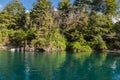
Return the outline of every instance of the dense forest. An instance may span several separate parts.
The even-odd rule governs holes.
[[[112,18],[115,17],[119,17],[119,3],[120,1],[118,0],[76,0],[72,3],[71,4],[71,0],[61,0],[58,5],[58,7],[56,10],[52,5],[52,3],[48,0],[37,0],[37,2],[33,3],[33,9],[32,9],[28,12],[25,11],[25,7],[21,4],[19,0],[13,0],[7,4],[1,12],[0,10],[0,46],[21,47],[30,48],[34,48],[39,50],[52,51],[61,50],[84,51],[101,50],[105,50],[109,49],[111,50],[116,49],[120,49],[120,21],[116,23],[113,23]]]

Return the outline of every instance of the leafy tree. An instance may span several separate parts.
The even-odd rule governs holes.
[[[13,20],[11,15],[9,15],[6,11],[2,11],[1,13],[0,11],[0,43],[3,47],[3,45],[7,45],[9,42],[8,36],[9,34],[12,30],[8,30],[8,26],[14,25],[14,20]]]
[[[90,46],[94,49],[99,49],[97,50],[107,49],[106,43],[105,42],[102,37],[105,35],[109,34],[110,30],[111,31],[113,23],[112,24],[112,20],[111,17],[103,14],[99,14],[99,13],[94,12],[92,13],[91,13],[90,17],[90,21],[89,22],[87,35],[85,37],[85,41],[86,39],[89,43],[89,41],[93,44],[89,44],[94,46]]]
[[[104,9],[104,13],[107,14],[116,14],[116,10],[117,6],[116,0],[105,0],[105,4],[106,4]]]
[[[57,9],[64,11],[64,12],[68,12],[68,11],[70,8],[71,7],[70,0],[62,0],[59,4],[59,8]]]
[[[23,5],[18,1],[20,0],[12,0],[12,1],[7,4],[7,5],[3,10],[3,12],[7,12],[7,16],[8,15],[12,17],[10,18],[13,24],[8,26],[9,29],[21,29],[19,28],[23,29],[24,28],[25,20],[25,9]]]
[[[120,21],[116,23],[115,23],[112,30],[111,34],[108,35],[105,39],[106,43],[109,45],[109,49],[120,49],[120,27],[119,29],[120,25]]]
[[[49,0],[38,0],[34,5],[34,6],[30,14],[30,17],[32,21],[32,26],[30,27],[41,28],[39,27],[43,26],[42,24],[42,20],[43,22],[45,17],[46,17],[46,15],[47,17],[50,10],[52,7],[52,6]]]
[[[10,35],[9,33],[9,37],[11,44],[17,47],[23,47],[24,45],[24,40],[25,40],[27,36],[26,32],[25,32],[22,30],[15,30],[17,31],[13,31]]]
[[[7,43],[6,41],[10,40],[10,42],[13,46],[13,44],[17,47],[21,46],[25,46],[24,44],[48,51],[61,50],[65,50],[66,48],[75,51],[90,51],[93,49],[97,50],[112,49],[118,49],[120,48],[119,43],[120,45],[120,29],[119,31],[120,22],[113,24],[111,15],[112,16],[116,16],[116,13],[119,12],[119,1],[113,0],[74,0],[73,5],[71,4],[70,0],[62,0],[59,4],[58,9],[57,11],[53,10],[52,4],[51,4],[50,0],[37,0],[37,2],[33,4],[33,9],[29,12],[25,13],[25,9],[23,5],[18,1],[20,0],[12,0],[12,1],[8,3],[6,7],[0,12],[0,42]]]
[[[98,35],[98,34],[102,36],[103,35],[109,32],[110,30],[111,28],[112,30],[112,24],[113,26],[112,20],[113,19],[109,16],[102,14],[98,14],[100,13],[93,12],[92,14],[91,12],[89,24],[88,27],[89,25],[89,30],[93,30],[89,32],[91,33],[88,34],[94,35]]]
[[[119,29],[120,25],[120,21],[116,23],[115,24],[113,28],[114,30],[117,34],[120,34],[120,27]]]
[[[92,51],[91,47],[89,46],[83,36],[82,34],[79,38],[79,40],[72,42],[68,43],[68,50],[71,50],[76,52],[87,51]]]
[[[76,9],[72,8],[69,10],[67,10],[67,13],[64,13],[64,9],[63,11],[61,10],[63,13],[60,13],[60,20],[59,18],[60,21],[59,26],[60,24],[61,32],[62,33],[63,33],[67,39],[67,40],[71,42],[71,41],[75,41],[75,40],[79,39],[81,33],[82,35],[85,31],[87,27],[88,23],[88,14],[86,13],[84,13],[79,10],[76,11]]]
[[[84,12],[88,12],[90,8],[90,3],[91,5],[92,0],[75,0],[73,4],[73,7],[77,9],[79,9]]]
[[[34,40],[32,40],[32,44],[36,46],[38,48],[43,48],[44,50],[48,50],[48,52],[50,48],[52,49],[56,48],[55,49],[59,48],[58,49],[60,48],[61,50],[62,46],[66,46],[65,45],[64,40],[65,40],[61,35],[60,37],[61,34],[59,33],[59,29],[54,22],[54,18],[53,18],[51,13],[50,12],[51,8],[52,8],[51,4],[49,0],[38,0],[35,4],[33,9],[31,13],[30,14],[32,21],[32,27],[36,29],[36,31],[35,36],[36,36]],[[56,32],[56,35],[60,35],[57,37],[55,37],[55,34]],[[62,40],[63,38],[63,42]],[[66,47],[63,47],[64,48]]]
[[[105,14],[109,14],[112,15],[116,13],[116,11],[117,5],[116,0],[93,0],[91,4],[93,12],[94,11],[96,11],[101,12]]]
[[[94,50],[103,50],[107,49],[107,46],[105,42],[101,36],[99,35],[96,36],[95,35],[90,45]]]

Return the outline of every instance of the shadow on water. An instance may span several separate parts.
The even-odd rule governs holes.
[[[120,56],[119,54],[109,53],[92,53],[88,52],[74,53],[69,54],[69,52],[63,52],[45,53],[28,53],[30,52],[23,53],[19,53],[15,52],[15,53],[7,51],[0,51],[0,80],[120,80]]]

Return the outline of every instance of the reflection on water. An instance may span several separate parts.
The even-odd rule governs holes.
[[[7,51],[0,51],[0,80],[120,80],[120,56],[119,54],[101,53],[72,53],[74,54],[64,52],[46,53],[34,53],[36,54],[30,53],[14,53]]]

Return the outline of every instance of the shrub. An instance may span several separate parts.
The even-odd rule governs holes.
[[[69,43],[69,47],[71,50],[84,51],[91,51],[93,50],[89,47],[91,46],[85,45],[81,45],[81,43],[79,42],[71,42],[73,43]]]
[[[103,50],[107,49],[106,43],[105,42],[99,34],[98,36],[94,36],[94,38],[92,42],[90,44],[91,47],[96,50]]]
[[[26,35],[25,31],[21,30],[17,30],[15,31],[10,34],[9,35],[10,42],[16,45],[17,46],[22,46],[23,45],[22,42],[26,39],[27,33]]]
[[[33,45],[39,48],[48,48],[52,50],[52,49],[57,50],[65,50],[66,48],[66,40],[62,34],[60,34],[59,29],[57,29],[55,30],[50,32],[47,37],[36,37],[36,39],[33,39],[31,43]]]

